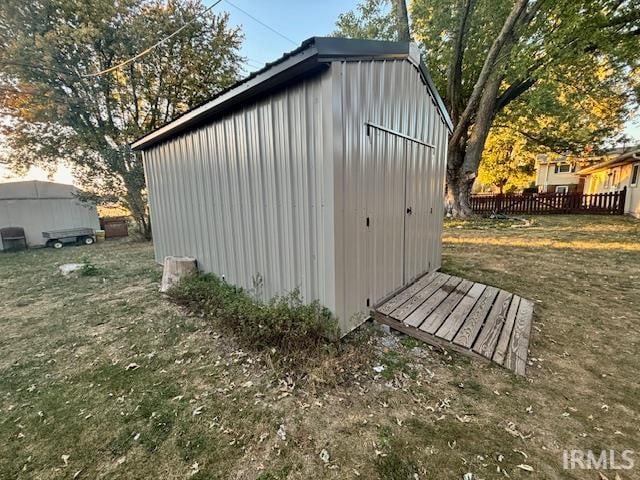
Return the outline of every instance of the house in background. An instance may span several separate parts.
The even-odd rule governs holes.
[[[584,193],[591,194],[614,192],[622,190],[626,187],[625,213],[640,218],[640,146],[581,170],[579,174],[584,184]]]
[[[602,158],[598,157],[572,158],[562,155],[555,155],[540,154],[536,160],[536,185],[540,193],[566,193],[571,192],[582,193],[584,185],[584,180],[579,174],[580,171],[598,162]]]
[[[600,155],[593,155],[580,157],[554,154],[540,154],[536,160],[536,179],[535,184],[539,193],[590,193],[585,190],[585,176],[581,173],[586,169],[600,163],[615,159],[624,154],[639,150],[640,146],[623,146],[608,150]]]

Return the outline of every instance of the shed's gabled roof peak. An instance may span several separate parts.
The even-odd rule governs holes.
[[[204,103],[186,112],[172,121],[140,138],[131,145],[134,150],[142,150],[212,120],[217,115],[243,103],[265,94],[284,84],[301,80],[304,76],[327,67],[330,62],[344,60],[352,61],[357,60],[367,61],[389,59],[408,59],[416,66],[436,104],[443,120],[451,131],[452,125],[449,115],[425,65],[421,60],[418,47],[408,42],[385,41],[361,39],[351,39],[335,37],[312,37],[300,43],[301,45],[219,93]]]

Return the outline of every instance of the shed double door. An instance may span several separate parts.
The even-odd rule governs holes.
[[[432,268],[435,245],[433,222],[434,192],[437,188],[432,170],[432,150],[427,146],[383,130],[370,129],[368,137],[368,176],[370,181],[366,205],[368,232],[366,239],[369,262],[368,286],[372,306]]]

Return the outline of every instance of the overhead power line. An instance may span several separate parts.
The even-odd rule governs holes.
[[[188,26],[194,23],[197,18],[205,14],[214,8],[218,4],[223,0],[217,0],[210,6],[204,10],[204,11],[169,35],[165,37],[151,46],[132,57],[116,65],[100,71],[93,73],[81,75],[84,78],[100,76],[123,67],[139,59],[170,39],[177,35]]]
[[[271,31],[294,45],[298,46],[298,43],[262,21],[255,17],[249,13],[228,0],[224,1],[238,10],[243,13],[250,18]]]

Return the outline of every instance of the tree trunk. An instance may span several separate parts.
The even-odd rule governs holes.
[[[479,102],[475,121],[468,138],[463,137],[457,145],[449,145],[447,177],[448,202],[450,206],[452,217],[467,217],[473,214],[470,203],[472,189],[478,170],[483,149],[491,127],[495,114],[494,108],[499,88],[503,78],[502,74],[494,73],[487,83]]]
[[[465,137],[456,145],[450,144],[448,148],[448,157],[446,177],[447,187],[447,210],[450,215],[454,217],[467,217],[473,213],[470,207],[470,194],[473,183],[473,178],[469,181],[462,169],[465,157],[467,144],[467,138]]]
[[[541,2],[534,2],[534,7],[527,12],[528,0],[516,0],[498,35],[494,40],[487,54],[470,96],[461,112],[461,101],[460,64],[464,50],[464,34],[466,17],[473,9],[475,0],[466,0],[462,5],[462,10],[454,47],[454,56],[448,72],[450,76],[447,90],[450,112],[454,120],[454,129],[449,141],[447,169],[447,200],[452,216],[465,217],[473,214],[470,204],[472,187],[478,172],[481,157],[494,117],[498,111],[533,85],[533,80],[525,79],[517,86],[507,89],[503,95],[498,97],[499,88],[504,76],[503,68],[499,66],[501,56],[506,58],[516,40],[518,25],[532,20]]]
[[[448,179],[447,184],[447,200],[450,210],[451,215],[455,218],[465,218],[474,215],[470,205],[472,187],[473,185],[473,179],[467,180],[463,178],[460,178],[452,181]]]
[[[147,240],[151,240],[152,236],[151,226],[149,218],[147,199],[145,194],[146,186],[145,178],[141,159],[134,154],[128,152],[124,155],[130,155],[128,158],[128,167],[123,175],[124,186],[126,190],[125,200],[130,211],[143,236]]]
[[[146,199],[144,197],[142,191],[133,186],[127,185],[126,201],[129,209],[135,221],[138,226],[143,237],[147,240],[151,240],[152,236],[151,226],[148,214]]]
[[[394,8],[396,19],[398,41],[404,41],[408,42],[411,41],[409,26],[408,15],[407,8],[405,0],[393,0]]]

